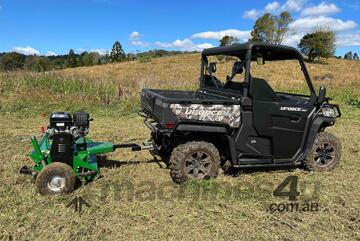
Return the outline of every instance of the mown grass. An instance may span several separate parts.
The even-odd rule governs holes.
[[[360,110],[356,103],[359,99],[359,63],[354,61],[330,60],[328,65],[309,65],[312,76],[330,73],[334,75],[334,80],[315,82],[327,86],[328,92],[341,107],[344,116],[329,130],[342,140],[343,152],[341,163],[334,171],[327,173],[308,172],[300,169],[290,170],[258,170],[237,172],[232,175],[220,174],[216,180],[192,182],[184,186],[178,186],[171,181],[169,171],[163,163],[154,161],[153,157],[147,152],[118,151],[107,155],[106,165],[101,169],[103,177],[77,189],[70,195],[43,197],[37,194],[33,179],[18,173],[19,168],[24,164],[33,165],[26,154],[32,149],[27,136],[41,133],[39,127],[47,125],[49,112],[56,110],[89,110],[95,120],[91,124],[90,136],[99,141],[128,142],[140,142],[149,138],[149,132],[143,124],[141,118],[129,113],[138,105],[138,93],[143,87],[181,89],[197,89],[199,54],[155,59],[145,63],[131,62],[67,70],[42,74],[24,73],[0,73],[1,106],[0,116],[0,240],[292,240],[360,240],[360,203],[359,194],[360,162],[358,158],[360,151]],[[309,200],[319,202],[321,209],[317,212],[299,212],[279,213],[266,211],[271,203],[289,202],[286,198],[273,197],[272,190],[291,174],[299,177],[300,203]],[[294,91],[297,87],[288,83],[296,84],[295,65],[280,69],[272,69],[270,79],[274,79],[274,84],[285,90]],[[76,196],[81,196],[91,205],[79,214],[65,205]],[[320,193],[312,200],[315,182],[320,184]],[[269,74],[263,70],[262,74]]]

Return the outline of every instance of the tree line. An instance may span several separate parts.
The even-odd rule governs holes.
[[[179,51],[153,50],[137,53],[125,53],[120,42],[116,41],[113,45],[111,51],[101,55],[97,52],[88,52],[76,53],[71,48],[68,53],[69,54],[52,56],[39,56],[33,55],[27,56],[16,52],[4,53],[0,53],[0,70],[8,71],[22,69],[36,71],[44,71],[85,66],[99,65],[104,64],[138,59],[142,62],[145,62],[152,58],[179,54],[185,52]],[[279,45],[283,43],[292,32],[289,26],[293,20],[291,14],[286,11],[282,11],[278,16],[266,13],[257,19],[253,27],[249,41],[253,41]],[[324,28],[319,28],[303,36],[297,46],[302,54],[306,56],[308,61],[312,62],[321,58],[328,58],[334,56],[336,49],[335,43],[336,37],[335,32]],[[219,46],[227,46],[239,41],[234,36],[225,35],[219,42]],[[360,60],[357,53],[349,52],[345,54],[344,59],[355,60]]]
[[[158,57],[169,56],[183,53],[185,52],[180,51],[152,50],[138,53],[125,53],[120,42],[116,41],[113,45],[111,51],[104,54],[101,54],[97,52],[89,52],[85,51],[81,53],[77,53],[71,48],[68,53],[64,55],[48,56],[26,55],[15,52],[5,53],[0,53],[0,70],[6,71],[21,70],[41,71],[58,70],[66,68],[72,68],[77,67],[99,65],[130,60],[135,60],[146,61],[149,59]]]

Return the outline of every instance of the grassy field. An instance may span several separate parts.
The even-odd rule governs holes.
[[[216,180],[193,182],[180,186],[173,183],[164,163],[158,162],[146,152],[119,151],[108,155],[102,169],[102,178],[78,188],[71,195],[43,197],[37,194],[33,179],[19,174],[18,170],[23,164],[32,165],[27,155],[31,148],[28,137],[40,133],[40,126],[47,126],[49,112],[57,110],[89,110],[94,118],[90,131],[91,137],[97,140],[120,142],[140,142],[149,138],[149,132],[134,112],[138,104],[138,93],[143,87],[181,89],[196,89],[198,84],[199,54],[191,54],[172,57],[154,59],[147,63],[130,62],[85,68],[79,68],[47,73],[0,73],[0,183],[0,240],[360,240],[360,160],[360,79],[360,62],[330,59],[327,65],[313,64],[307,65],[312,77],[332,74],[332,80],[315,81],[315,86],[326,85],[330,96],[341,106],[343,116],[336,125],[328,130],[341,138],[343,149],[341,164],[333,171],[328,173],[308,172],[300,169],[290,170],[257,170],[237,172],[232,175],[220,174]],[[319,203],[319,210],[315,212],[271,212],[267,209],[273,203],[289,203],[286,198],[273,197],[272,191],[289,175],[299,176],[300,204],[307,201]],[[266,73],[261,65],[258,70],[260,75],[265,75],[277,88],[292,91],[305,89],[295,85],[301,78],[292,62],[286,67],[275,67]],[[90,205],[79,213],[65,206],[76,197],[83,197]],[[220,75],[228,63],[219,66]]]

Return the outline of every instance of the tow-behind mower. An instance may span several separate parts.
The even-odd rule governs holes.
[[[99,177],[100,173],[98,162],[98,155],[112,152],[118,148],[130,148],[134,151],[145,149],[150,150],[152,145],[143,146],[131,143],[123,144],[114,144],[110,142],[95,142],[87,136],[89,129],[89,123],[92,119],[89,118],[89,114],[85,112],[77,112],[72,115],[67,112],[53,112],[50,117],[50,124],[39,142],[34,135],[31,140],[34,150],[30,153],[30,157],[35,163],[32,169],[25,166],[21,168],[20,172],[24,174],[30,174],[36,177],[36,183],[39,193],[43,195],[46,194],[69,193],[74,189],[76,178],[87,182]]]

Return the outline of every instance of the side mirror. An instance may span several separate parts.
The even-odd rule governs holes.
[[[209,70],[212,72],[210,73],[215,73],[217,69],[216,67],[216,63],[214,62],[213,62],[209,64]]]
[[[326,101],[326,87],[322,86],[321,86],[319,90],[319,93],[317,99],[318,103],[322,103]]]
[[[260,65],[264,65],[265,63],[264,58],[262,57],[258,57],[257,60],[257,64]]]

